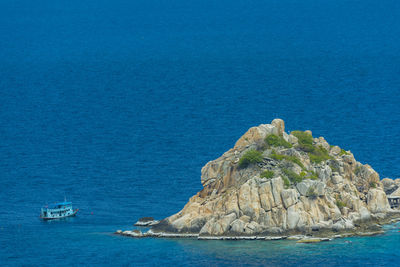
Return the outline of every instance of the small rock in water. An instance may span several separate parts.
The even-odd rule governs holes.
[[[158,220],[154,220],[154,218],[152,217],[143,217],[139,219],[134,225],[135,226],[151,226],[159,223],[159,221]]]

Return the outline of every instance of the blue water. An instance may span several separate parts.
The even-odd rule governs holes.
[[[223,242],[165,239],[137,240],[110,235],[116,229],[128,229],[141,216],[151,216],[160,219],[179,211],[191,196],[201,189],[200,168],[233,146],[235,141],[250,127],[279,117],[285,120],[288,130],[311,129],[315,136],[324,136],[329,142],[351,150],[359,161],[368,163],[384,177],[400,177],[398,158],[400,146],[400,2],[396,0],[331,0],[199,1],[59,0],[2,0],[0,7],[0,265],[130,265],[134,266],[231,265],[311,266],[330,265],[398,265],[400,233],[393,229],[379,237],[350,238],[350,244],[340,240],[313,245],[300,245],[290,241],[264,242]],[[42,222],[38,217],[41,205],[63,200],[64,195],[80,209],[79,216],[64,221]]]

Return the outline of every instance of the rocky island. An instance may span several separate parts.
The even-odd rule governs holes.
[[[155,236],[170,237],[197,237],[201,239],[274,239],[298,235],[314,237],[330,237],[344,235],[380,233],[380,225],[395,220],[400,216],[399,211],[391,208],[384,187],[377,172],[367,164],[362,164],[356,160],[351,152],[329,144],[323,137],[314,138],[311,131],[293,131],[289,134],[285,132],[285,122],[280,119],[275,119],[269,124],[263,124],[249,129],[236,143],[234,147],[215,160],[209,162],[202,168],[201,175],[202,190],[192,197],[181,211],[160,221],[141,222],[137,225],[143,224],[150,225],[151,229],[144,233],[140,231],[116,231],[120,234],[137,237]],[[400,191],[399,183],[384,180],[390,193]]]

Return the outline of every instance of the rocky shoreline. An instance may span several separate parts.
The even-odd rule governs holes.
[[[204,188],[190,199],[181,211],[160,221],[155,220],[151,217],[142,218],[134,226],[151,228],[143,234],[140,230],[126,231],[117,230],[117,234],[133,237],[194,238],[201,240],[272,240],[289,239],[298,237],[306,243],[318,242],[345,236],[362,235],[373,235],[382,233],[381,225],[392,222],[400,217],[400,210],[389,203],[387,194],[400,195],[400,183],[398,179],[394,181],[386,178],[381,181],[378,174],[368,165],[356,161],[352,153],[337,146],[330,145],[323,137],[314,138],[311,131],[294,131],[286,134],[284,120],[276,119],[270,124],[263,124],[249,129],[236,143],[234,147],[215,160],[208,162],[202,169],[201,181]]]
[[[145,232],[136,229],[134,230],[118,230],[113,234],[135,238],[185,238],[201,240],[228,240],[232,241],[249,240],[262,240],[266,241],[283,240],[294,240],[298,243],[316,243],[326,241],[330,241],[334,239],[358,236],[372,236],[381,235],[385,233],[381,226],[388,224],[392,224],[400,221],[400,211],[394,213],[378,224],[361,227],[350,232],[344,231],[339,233],[327,230],[327,231],[319,233],[292,233],[292,235],[264,235],[242,236],[202,236],[198,234],[184,233],[153,232],[151,229]]]

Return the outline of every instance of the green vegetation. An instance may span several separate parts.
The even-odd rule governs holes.
[[[309,171],[307,172],[303,171],[300,173],[300,177],[303,179],[306,179],[317,180],[318,178],[317,174],[313,171]]]
[[[311,171],[309,176],[306,178],[313,180],[318,180],[318,175],[313,171]]]
[[[313,138],[310,134],[303,131],[301,131],[295,130],[297,131],[293,131],[290,133],[296,137],[297,137],[299,143],[302,144],[312,144],[313,140]]]
[[[290,186],[290,181],[287,179],[289,178],[283,177],[283,180],[285,188],[289,188]]]
[[[358,175],[360,174],[362,167],[361,166],[357,166],[355,170],[355,174]]]
[[[294,131],[290,133],[292,134],[298,138],[298,148],[303,151],[307,153],[309,155],[311,162],[316,163],[320,163],[331,158],[329,155],[327,150],[321,146],[317,147],[313,146],[313,136],[305,132],[299,131]]]
[[[369,182],[369,186],[372,188],[376,188],[377,186],[377,185],[374,181],[370,181],[372,182]]]
[[[240,168],[244,168],[250,165],[251,164],[253,164],[261,162],[263,160],[262,153],[262,152],[255,150],[249,150],[244,153],[244,155],[240,158],[239,162],[239,166]]]
[[[340,209],[344,208],[345,206],[346,208],[346,204],[337,196],[335,197],[336,199],[336,206]]]
[[[301,176],[290,170],[285,168],[283,168],[282,171],[287,178],[293,183],[296,184],[302,181],[304,179]]]
[[[298,165],[303,169],[305,169],[304,165],[301,163],[300,159],[294,156],[285,156],[285,159],[294,163]]]
[[[289,156],[285,155],[277,154],[275,150],[272,150],[271,157],[272,158],[276,160],[281,161],[285,159],[286,160],[294,163],[298,165],[303,169],[305,169],[304,165],[301,163],[300,159],[294,156]]]
[[[317,192],[316,192],[314,187],[310,186],[306,194],[307,197],[314,199],[318,197],[318,196]]]
[[[265,178],[269,179],[273,177],[274,176],[274,172],[270,170],[265,170],[267,171],[263,171],[260,176],[261,178]]]
[[[318,163],[322,163],[320,162],[325,161],[331,158],[329,155],[327,150],[321,146],[317,147],[314,147],[314,150],[308,153],[310,158],[311,162]]]
[[[272,150],[271,155],[270,154],[271,158],[272,158],[276,160],[281,161],[281,160],[285,159],[285,155],[277,154],[275,150]]]
[[[336,201],[336,206],[340,209],[344,208],[345,206],[346,208],[346,204],[345,203],[338,199]]]
[[[265,138],[265,142],[270,146],[277,147],[281,146],[286,148],[290,148],[293,146],[282,137],[271,134]]]
[[[312,135],[302,131],[293,131],[290,133],[296,137],[297,137],[299,145],[298,146],[302,151],[306,152],[310,152],[314,150],[314,146],[312,145],[313,141],[313,139]]]
[[[341,149],[340,156],[345,155],[349,155],[349,153],[343,149]]]

